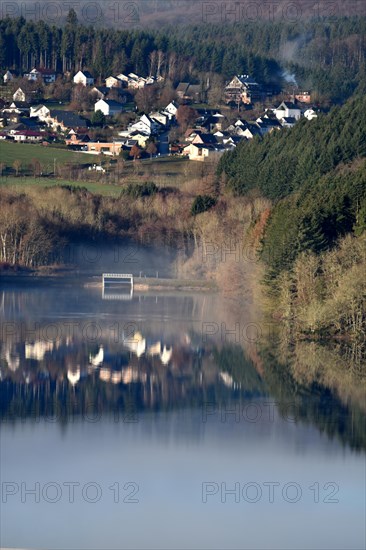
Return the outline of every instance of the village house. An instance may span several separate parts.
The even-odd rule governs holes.
[[[207,159],[215,159],[219,157],[223,153],[227,150],[226,147],[220,144],[211,144],[193,143],[193,142],[187,146],[183,150],[183,154],[189,157],[190,160],[197,161],[204,161]]]
[[[123,112],[123,105],[120,103],[116,101],[112,100],[100,99],[100,100],[96,102],[94,108],[95,112],[100,111],[106,116],[114,116],[119,114]]]
[[[208,134],[200,132],[197,132],[196,136],[192,141],[193,144],[201,144],[212,145],[216,145],[218,142],[216,138],[213,134]]]
[[[2,114],[6,114],[9,118],[9,115],[27,115],[29,114],[29,110],[30,108],[28,103],[20,101],[15,101],[10,104],[10,106],[6,107],[2,110]]]
[[[255,137],[261,137],[262,133],[258,123],[254,122],[250,122],[252,123],[248,123],[246,127],[243,131],[241,135],[246,138],[248,139],[252,139]]]
[[[295,118],[296,121],[300,119],[301,117],[301,109],[291,102],[287,102],[283,101],[277,108],[273,110],[273,111],[278,119],[280,120],[284,118]]]
[[[46,85],[47,84],[54,83],[56,80],[57,75],[56,72],[51,69],[41,68],[34,68],[28,73],[24,74],[25,79],[26,78],[30,81],[35,82],[42,79]]]
[[[94,84],[94,78],[90,73],[89,71],[80,71],[74,76],[73,80],[74,84],[81,84],[84,86],[93,86]]]
[[[186,142],[193,142],[195,138],[203,133],[202,130],[194,129],[191,128],[186,130],[184,137]]]
[[[140,117],[140,119],[129,126],[128,129],[130,132],[136,131],[149,136],[156,134],[163,128],[159,122],[145,114]]]
[[[124,144],[128,146],[129,146],[129,143],[131,140],[135,142],[139,147],[146,148],[147,143],[150,137],[150,136],[137,132],[132,132],[130,135],[130,139]]]
[[[266,114],[262,116],[257,118],[256,121],[261,131],[261,134],[264,135],[273,131],[274,130],[280,130],[281,128],[281,124],[279,120],[275,117],[271,117]]]
[[[38,118],[39,121],[42,122],[46,121],[50,114],[50,109],[49,109],[44,105],[39,105],[35,106],[31,106],[30,109],[30,118]]]
[[[309,92],[305,91],[301,92],[298,92],[295,96],[295,100],[296,100],[302,103],[307,103],[308,105],[311,101],[311,96]]]
[[[193,102],[197,103],[201,101],[202,91],[202,85],[193,85],[187,82],[180,82],[176,88],[176,92],[178,97],[181,102]]]
[[[106,87],[93,87],[90,93],[94,95],[98,100],[107,98],[109,91],[110,93],[110,88]]]
[[[13,134],[13,137],[14,141],[19,142],[31,142],[35,143],[40,142],[44,139],[44,134],[41,133],[41,132],[29,130],[21,130]]]
[[[137,75],[133,73],[129,73],[127,76],[123,74],[117,75],[116,79],[117,78],[121,81],[126,84],[128,88],[137,89],[144,88],[147,84],[147,79],[144,78]]]
[[[224,118],[224,116],[220,113],[216,113],[212,115],[205,115],[200,119],[197,122],[197,126],[202,128],[209,132],[209,133],[214,131],[215,130],[221,130]]]
[[[69,111],[55,110],[51,110],[49,116],[45,121],[52,129],[56,131],[60,130],[63,132],[72,129],[76,131],[80,128],[86,128],[87,124],[86,120],[81,118],[80,116]]]
[[[237,75],[226,85],[225,90],[225,102],[238,104],[242,103],[247,104],[252,104],[253,102],[261,100],[263,94],[259,85],[255,80],[247,75]]]
[[[124,146],[132,147],[133,146],[129,143],[132,143],[141,147],[145,148],[146,146],[147,141],[150,139],[150,135],[136,131],[123,130],[123,131],[118,132],[118,136],[122,138],[121,141],[123,142]]]
[[[3,77],[4,84],[6,84],[14,79],[13,74],[8,70],[7,70]]]
[[[296,125],[297,120],[293,117],[282,117],[284,118],[280,119],[281,126],[285,128],[291,128]]]
[[[91,141],[85,144],[85,149],[90,153],[99,154],[103,154],[111,156],[117,156],[120,154],[122,147],[122,142],[91,142]]]
[[[29,95],[20,88],[19,88],[14,92],[13,97],[13,101],[16,102],[21,102],[25,103],[29,101]]]
[[[71,130],[65,140],[66,145],[72,147],[79,148],[83,148],[86,144],[90,142],[90,137],[86,134],[77,134],[75,130]]]
[[[117,77],[109,76],[105,81],[107,89],[108,88],[114,88],[112,87],[120,88],[124,85],[124,81]]]
[[[308,120],[312,120],[318,117],[317,112],[312,108],[308,108],[304,113],[304,117]]]
[[[170,121],[168,114],[167,114],[163,112],[155,111],[156,112],[151,112],[149,115],[149,117],[158,122],[163,126],[165,127],[168,126],[168,125]]]
[[[168,114],[168,115],[170,119],[175,118],[178,110],[178,106],[173,100],[164,110],[163,112]]]

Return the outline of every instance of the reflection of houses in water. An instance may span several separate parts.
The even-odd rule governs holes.
[[[32,343],[25,342],[25,359],[32,359],[38,361],[43,361],[46,353],[54,350],[55,343],[51,341],[47,341],[37,340],[36,342]]]
[[[99,379],[105,382],[109,382],[111,379],[111,370],[108,368],[101,368],[99,372]]]
[[[79,382],[81,374],[79,365],[76,369],[68,369],[67,373],[67,377],[71,385],[74,386]]]
[[[219,377],[221,380],[227,387],[235,390],[241,388],[241,384],[234,381],[233,377],[227,372],[222,371],[220,372],[219,373]]]
[[[229,373],[225,372],[220,372],[219,375],[220,378],[227,387],[232,387],[234,383],[234,381],[232,377]]]
[[[20,354],[16,351],[13,350],[11,345],[6,345],[5,350],[1,355],[3,356],[6,362],[9,369],[14,372],[19,368],[20,364]]]
[[[104,349],[102,345],[101,345],[97,354],[94,356],[91,354],[89,354],[89,363],[92,365],[97,367],[98,366],[102,364],[104,360]]]
[[[165,344],[162,350],[162,343],[159,341],[154,344],[150,345],[147,350],[147,355],[150,356],[154,357],[155,356],[159,356],[161,361],[164,365],[168,365],[171,359],[173,351],[172,347],[168,348]]]
[[[120,384],[122,380],[122,372],[118,371],[115,371],[111,373],[111,382],[114,384]]]
[[[164,365],[168,365],[171,359],[173,351],[173,348],[169,348],[169,350],[165,345],[163,351],[160,356],[161,361]]]
[[[100,380],[107,383],[118,384],[122,383],[126,385],[139,382],[146,383],[147,379],[147,374],[141,371],[136,367],[129,366],[118,371],[103,367],[99,370],[99,376]]]
[[[130,351],[136,354],[137,357],[140,357],[145,353],[146,349],[146,341],[143,337],[139,332],[137,332],[132,336],[130,336],[123,340],[123,345]]]
[[[140,375],[139,370],[135,367],[129,367],[122,369],[122,381],[124,384],[128,384],[135,383],[139,381]]]

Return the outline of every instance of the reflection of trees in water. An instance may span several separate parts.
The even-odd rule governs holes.
[[[366,449],[365,423],[366,415],[364,355],[365,350],[361,348],[357,350],[343,344],[332,343],[332,347],[309,341],[298,341],[290,345],[268,345],[262,349],[261,353],[265,367],[265,379],[272,395],[278,400],[280,412],[282,406],[293,401],[296,419],[309,424],[315,424],[321,432],[325,432],[330,438],[337,437],[343,444],[347,444],[356,449]]]
[[[231,330],[240,314],[233,307],[232,301],[224,302],[222,307],[210,296],[165,296],[152,305],[152,297],[148,296],[124,312],[125,320],[131,321],[139,314],[147,314],[148,322],[142,336],[154,345],[164,335],[173,349],[170,364],[164,364],[159,356],[150,357],[147,352],[138,357],[118,343],[114,343],[115,333],[110,321],[121,311],[119,302],[104,305],[110,317],[99,322],[105,338],[94,345],[82,339],[83,324],[95,321],[93,311],[99,312],[98,298],[88,289],[78,289],[74,295],[67,288],[47,289],[42,286],[31,291],[19,289],[0,293],[0,306],[10,322],[19,319],[33,327],[38,321],[41,333],[48,317],[57,325],[63,326],[62,318],[54,319],[60,303],[69,300],[73,312],[76,298],[78,311],[85,311],[77,319],[78,323],[73,339],[54,341],[55,345],[25,350],[21,332],[15,338],[14,348],[7,349],[7,360],[0,352],[0,413],[2,418],[55,416],[59,421],[68,422],[73,416],[100,414],[127,415],[146,410],[171,410],[183,407],[199,407],[208,402],[230,408],[232,404],[268,395],[277,402],[280,414],[286,417],[288,403],[295,403],[295,419],[315,426],[330,437],[337,437],[342,443],[358,449],[366,447],[365,426],[365,347],[356,344],[332,343],[332,347],[304,340],[293,342],[284,337],[261,347],[255,345],[243,347],[210,342],[202,343],[202,334],[195,332],[202,320],[217,320],[217,310]],[[90,356],[97,357],[100,342],[104,345],[103,365],[91,365]],[[77,383],[73,386],[68,378],[68,371],[76,373]],[[9,366],[9,359],[14,359],[12,370]]]

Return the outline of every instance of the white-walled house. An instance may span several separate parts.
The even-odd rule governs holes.
[[[13,77],[12,73],[8,70],[7,70],[3,77],[3,80],[5,84],[13,80],[14,77]]]
[[[109,100],[101,99],[97,102],[96,101],[94,108],[95,112],[100,111],[106,116],[114,116],[119,114],[123,112],[123,105],[113,100]]]
[[[56,72],[51,69],[41,68],[34,68],[29,72],[31,73],[27,73],[23,76],[26,78],[30,81],[35,82],[41,79],[47,84],[54,83],[56,80],[57,75]]]
[[[23,131],[18,131],[12,135],[15,142],[40,142],[44,139],[44,135],[41,132],[29,130],[21,130]]]
[[[74,76],[73,81],[76,84],[81,84],[85,86],[93,86],[94,84],[94,78],[90,73],[89,71],[80,71]]]
[[[311,120],[317,118],[318,116],[315,110],[311,108],[308,108],[304,113],[304,117],[309,120]]]
[[[216,159],[227,150],[223,145],[217,144],[191,143],[183,149],[183,154],[188,156],[190,160],[199,161],[205,161],[205,159],[211,158]]]
[[[273,111],[278,119],[280,120],[284,118],[294,118],[298,121],[301,117],[301,109],[297,107],[294,103],[284,101]]]
[[[158,133],[162,126],[159,122],[145,114],[140,117],[140,119],[136,122],[129,126],[129,131],[136,131],[144,133],[142,134],[150,135]]]
[[[157,121],[164,126],[167,126],[170,120],[168,114],[162,112],[156,111],[155,112],[151,112],[149,115],[150,118]]]
[[[123,85],[123,81],[117,77],[109,76],[105,81],[107,89],[108,88],[112,88],[116,87],[117,88],[121,88]]]
[[[27,102],[28,98],[27,94],[20,88],[19,87],[13,95],[13,101],[16,102]]]
[[[177,104],[173,101],[164,109],[164,113],[167,113],[170,119],[174,118],[176,116],[178,108]]]
[[[50,114],[50,110],[44,105],[38,105],[36,106],[31,106],[30,109],[30,118],[38,118],[40,122],[45,122],[48,118]]]

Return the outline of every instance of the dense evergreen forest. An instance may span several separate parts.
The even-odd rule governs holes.
[[[273,204],[261,244],[261,255],[267,266],[265,277],[278,301],[278,307],[282,314],[295,319],[312,331],[331,326],[335,330],[342,330],[345,325],[363,333],[365,328],[365,303],[366,289],[364,284],[366,211],[366,95],[352,97],[342,108],[337,107],[311,123],[301,122],[288,132],[273,133],[261,141],[256,139],[239,145],[234,152],[226,153],[220,161],[218,172],[226,181],[228,186],[237,196],[258,193],[271,199]]]
[[[296,81],[302,87],[308,88],[317,94],[335,101],[340,101],[351,95],[358,86],[365,86],[366,32],[366,18],[358,17],[310,20],[293,23],[284,21],[201,25],[186,27],[164,27],[160,30],[116,30],[111,28],[101,29],[79,24],[76,13],[71,9],[64,27],[49,26],[44,21],[32,22],[20,17],[16,19],[7,18],[0,21],[0,66],[21,72],[36,66],[52,68],[61,72],[88,69],[96,76],[104,78],[111,74],[131,71],[144,75],[156,73],[164,74],[173,82],[187,78],[196,79],[207,73],[217,73],[228,79],[234,74],[251,74],[262,83],[279,85],[284,69],[290,74],[289,82]]]

